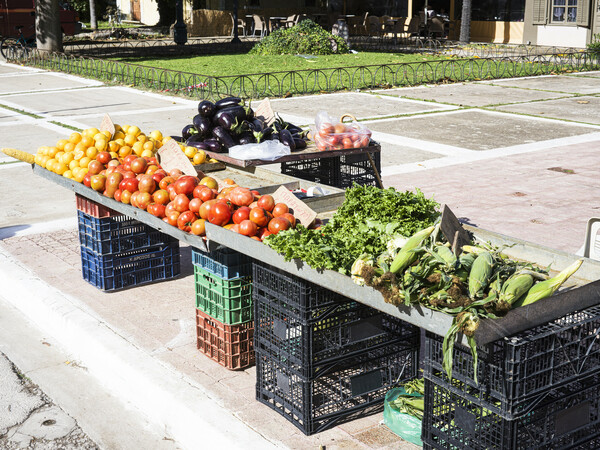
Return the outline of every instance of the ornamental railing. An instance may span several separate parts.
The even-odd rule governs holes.
[[[80,56],[64,53],[49,53],[38,50],[17,47],[9,50],[8,60],[22,64],[92,78],[111,84],[120,84],[197,99],[209,99],[214,100],[227,96],[239,96],[248,99],[352,90],[358,90],[468,81],[473,80],[486,80],[579,71],[598,70],[600,65],[598,55],[588,52],[571,49],[553,53],[539,54],[524,47],[510,55],[498,57],[480,57],[475,55],[417,62],[272,72],[227,76],[211,76],[150,67],[125,62]],[[449,47],[445,47],[444,55],[454,51]],[[457,48],[452,55],[459,55],[462,50]]]

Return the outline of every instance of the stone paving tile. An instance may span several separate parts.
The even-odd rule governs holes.
[[[274,111],[309,119],[308,124],[313,123],[317,114],[321,111],[326,111],[332,118],[337,119],[344,113],[352,113],[357,119],[406,114],[412,114],[449,108],[445,106],[399,99],[387,96],[381,96],[363,93],[344,93],[342,94],[328,94],[316,96],[298,97],[284,99],[270,100]]]
[[[129,117],[133,120],[138,111],[155,110],[162,108],[170,108],[176,105],[190,105],[188,100],[161,96],[156,94],[150,94],[128,88],[114,87],[99,87],[97,88],[87,88],[83,90],[69,90],[57,92],[44,92],[37,94],[19,94],[11,96],[8,102],[6,97],[2,98],[2,103],[39,114],[57,118],[62,117],[72,117],[79,121],[82,115],[94,114],[101,115],[125,111],[129,111]]]
[[[533,115],[542,117],[596,124],[600,125],[600,97],[592,96],[582,96],[580,97],[543,101],[538,102],[508,105],[494,107],[494,109],[499,111]]]
[[[381,161],[382,167],[385,167],[410,163],[423,161],[442,157],[442,155],[422,150],[409,147],[409,146],[394,144],[382,141],[380,142],[381,148]],[[398,139],[399,144],[402,139]]]
[[[532,118],[509,114],[495,113],[479,110],[460,111],[441,114],[394,119],[389,119],[364,122],[373,131],[419,139],[423,139],[442,144],[478,151],[482,151],[510,146],[543,141],[564,137],[581,135],[598,131],[593,128],[584,127],[564,122],[542,121]]]
[[[600,80],[594,79],[592,77],[583,79],[583,78],[571,76],[541,76],[534,77],[511,79],[495,80],[489,83],[499,86],[510,86],[528,89],[540,90],[576,94],[593,94],[600,93]]]
[[[54,89],[71,89],[81,87],[95,86],[102,85],[102,83],[94,80],[89,80],[77,77],[68,77],[61,74],[58,76],[51,73],[41,73],[31,72],[24,74],[20,74],[12,76],[6,75],[1,77],[0,90],[0,95],[22,92],[40,91]]]
[[[494,86],[488,84],[468,83],[457,83],[455,84],[414,87],[388,90],[374,91],[383,95],[389,95],[436,102],[452,104],[458,106],[469,106],[480,107],[491,105],[527,102],[560,97],[565,95],[563,94],[517,89],[512,87]]]
[[[28,119],[24,119],[21,124],[15,125],[13,121],[4,124],[0,120],[0,147],[14,148],[35,154],[38,148],[43,145],[54,146],[57,141],[69,136],[72,131],[66,128],[61,128],[55,125],[39,121],[35,121]],[[3,153],[0,153],[0,162],[14,161],[14,159],[7,156]],[[0,98],[0,104],[3,102]]]
[[[581,78],[585,78],[589,77],[594,78],[600,78],[600,71],[593,71],[591,72],[587,72],[575,73],[568,75],[571,76]]]
[[[469,222],[479,227],[554,248],[573,253],[582,245],[587,219],[599,215],[600,195],[600,177],[583,176],[578,174],[579,169],[597,166],[597,144],[577,144],[551,149],[544,151],[544,164],[540,168],[540,154],[536,152],[510,156],[410,174],[394,177],[384,177],[384,185],[408,190],[418,185],[428,197],[433,195],[438,202],[448,204],[458,217],[467,218]],[[547,166],[551,167],[557,162],[574,170],[574,174],[566,174],[547,170]],[[517,174],[523,165],[532,167],[525,180]],[[453,180],[441,185],[437,180],[449,176]],[[583,191],[579,185],[581,179],[586,184]],[[514,195],[519,192],[526,195]]]
[[[0,64],[0,75],[16,73],[26,73],[37,72],[41,70],[35,69],[31,69],[25,68],[12,64]]]

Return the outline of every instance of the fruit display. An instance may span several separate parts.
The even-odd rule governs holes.
[[[219,153],[226,152],[233,146],[257,143],[267,140],[278,140],[294,151],[306,148],[307,144],[305,137],[306,133],[299,127],[278,118],[271,127],[261,119],[255,116],[255,112],[250,106],[246,106],[240,97],[227,97],[214,103],[207,100],[201,101],[198,106],[198,114],[193,117],[192,123],[184,126],[181,132],[181,136],[172,137],[187,147],[191,147],[199,150]]]

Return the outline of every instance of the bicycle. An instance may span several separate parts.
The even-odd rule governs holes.
[[[23,33],[23,26],[21,25],[15,27],[19,34],[18,37],[5,37],[0,42],[0,53],[7,61],[10,56],[19,58],[27,55],[31,49],[36,47],[37,43],[35,33],[27,38]]]

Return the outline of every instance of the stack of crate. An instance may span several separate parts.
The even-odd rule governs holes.
[[[153,282],[170,279],[180,274],[179,241],[140,222],[81,196],[77,195],[76,199],[83,278],[91,284],[104,291],[114,291]]]
[[[225,247],[221,247],[207,253],[193,249],[192,254],[194,267],[196,299],[197,347],[203,353],[229,370],[243,369],[254,364],[255,360],[253,345],[254,328],[252,298],[252,261],[250,257]]]
[[[415,377],[417,372],[419,337],[417,328],[376,310],[353,301],[329,290],[262,263],[255,262],[253,266],[253,286],[257,387],[257,399],[282,415],[308,435],[322,431],[339,423],[382,409],[382,403],[387,390],[397,382]]]
[[[452,381],[442,369],[442,337],[427,332],[425,344],[425,412],[423,422],[423,441],[425,449],[537,449],[560,448],[597,449],[600,441],[600,306],[594,306],[515,335],[478,348],[477,383],[470,349],[458,344],[454,347]]]

